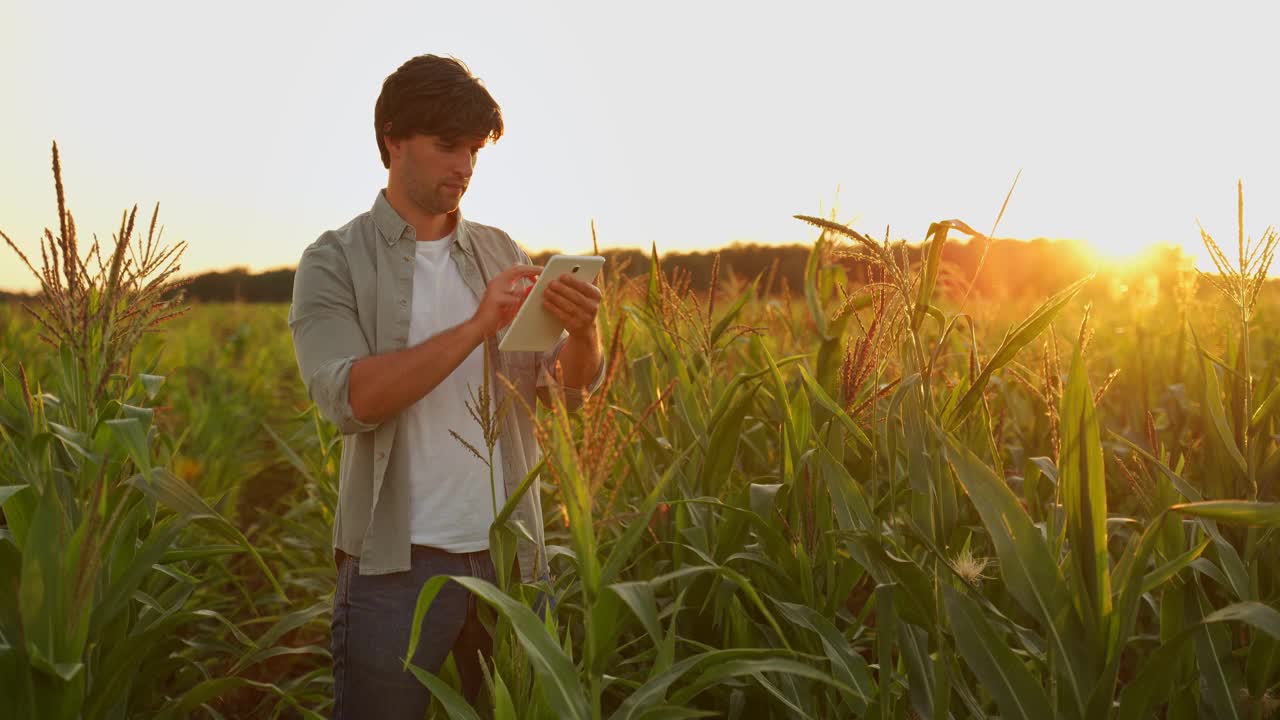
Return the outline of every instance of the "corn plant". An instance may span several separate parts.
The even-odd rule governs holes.
[[[498,566],[507,566],[522,528],[512,521],[514,505],[540,481],[551,581],[522,585],[501,569],[497,584],[455,578],[478,597],[495,642],[480,709],[466,705],[449,664],[437,675],[406,665],[434,693],[437,713],[453,717],[1010,718],[1266,718],[1276,715],[1280,675],[1277,550],[1280,398],[1280,304],[1265,274],[1279,242],[1272,230],[1247,239],[1241,200],[1234,253],[1203,233],[1218,272],[1198,277],[1185,267],[1100,271],[1031,297],[992,299],[990,265],[981,288],[948,264],[953,234],[991,243],[960,220],[933,223],[919,246],[873,239],[830,218],[801,217],[820,231],[796,288],[774,276],[744,277],[717,261],[705,288],[653,251],[644,275],[609,269],[601,315],[611,371],[604,385],[581,409],[533,408],[544,459],[498,510],[489,541]],[[327,610],[334,580],[330,541],[339,463],[336,431],[315,413],[294,374],[282,307],[200,306],[170,323],[167,337],[139,332],[137,342],[113,345],[128,329],[79,331],[102,307],[103,290],[71,291],[61,250],[44,297],[78,298],[21,318],[0,308],[0,338],[23,353],[4,360],[0,562],[20,583],[0,589],[0,674],[26,716],[105,715],[313,716],[328,707]],[[52,619],[76,601],[92,605],[83,646]],[[446,579],[437,578],[419,595],[419,620]],[[558,600],[539,615],[531,609],[540,593]],[[41,332],[62,352],[34,353]],[[97,562],[97,580],[79,570]]]
[[[1182,688],[1192,713],[1263,713],[1274,678],[1271,654],[1278,616],[1272,605],[1243,595],[1223,603],[1200,589],[1200,576],[1239,576],[1246,560],[1227,561],[1235,570],[1211,571],[1214,556],[1233,557],[1218,521],[1274,525],[1271,503],[1205,501],[1180,478],[1161,484],[1145,518],[1108,512],[1106,454],[1097,403],[1086,360],[1088,324],[1082,321],[1064,382],[1048,396],[1054,436],[1051,455],[1029,459],[1022,500],[1010,488],[994,426],[990,389],[1087,285],[1088,277],[1058,292],[1010,330],[985,361],[971,331],[967,372],[953,382],[939,383],[963,317],[948,318],[933,299],[947,230],[974,232],[958,220],[934,224],[917,267],[903,251],[828,220],[802,218],[824,229],[807,268],[806,301],[819,352],[775,359],[768,345],[749,331],[718,347],[709,314],[704,317],[678,276],[667,281],[655,256],[643,302],[628,309],[645,349],[626,364],[635,396],[656,398],[638,435],[612,433],[613,445],[598,440],[610,419],[588,409],[578,432],[559,414],[542,439],[568,523],[567,571],[561,579],[570,597],[557,625],[528,616],[518,637],[535,668],[531,693],[514,695],[495,673],[492,699],[503,716],[633,717],[690,706],[796,716],[969,716],[1144,717],[1173,694],[1177,663],[1200,682]],[[627,491],[626,476],[666,495],[671,534],[656,534],[651,494],[630,519],[661,541],[638,557],[600,537],[595,502]],[[859,296],[836,297],[829,234],[848,238],[878,266],[882,281]],[[1138,631],[1155,620],[1142,612],[1188,587],[1176,614],[1162,609],[1164,645],[1154,651],[1155,664],[1138,670],[1135,658],[1149,654]],[[1229,629],[1255,647],[1249,689],[1232,670]],[[632,678],[601,672],[601,659],[613,666],[634,647]],[[604,461],[620,489],[585,467],[608,446],[616,449]],[[524,612],[470,580],[468,586],[512,617]],[[832,319],[857,322],[863,337],[847,343]],[[1207,377],[1208,420],[1216,426],[1218,390]],[[631,570],[634,580],[608,586],[614,565]],[[602,587],[623,593],[621,618]],[[687,666],[703,674],[685,688]],[[449,712],[470,718],[470,710],[455,702]],[[725,386],[722,367],[741,368]],[[734,680],[738,673],[754,678],[755,687]],[[750,428],[772,428],[757,439]]]
[[[183,632],[228,631],[252,648],[260,647],[227,618],[195,602],[200,580],[221,557],[245,552],[265,572],[263,558],[244,536],[162,463],[165,439],[156,428],[156,408],[146,405],[162,393],[163,377],[133,366],[134,350],[144,335],[182,312],[174,276],[182,245],[163,245],[154,214],[145,236],[136,232],[137,209],[125,213],[112,249],[95,242],[82,254],[72,214],[67,211],[56,144],[53,157],[59,231],[45,231],[38,271],[10,238],[3,237],[40,282],[41,293],[30,311],[41,340],[52,350],[48,373],[27,371],[41,360],[29,355],[13,369],[3,366],[3,393],[0,409],[0,464],[5,480],[0,495],[5,526],[0,530],[0,564],[9,579],[0,598],[0,669],[7,705],[16,717],[62,718],[183,715],[245,679],[236,675],[239,665],[220,678],[209,677],[210,670],[225,670],[199,647],[184,643]],[[263,573],[277,594],[283,592],[271,573]]]

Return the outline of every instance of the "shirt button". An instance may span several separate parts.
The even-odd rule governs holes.
[[[377,454],[377,461],[381,461],[385,459],[385,452],[380,450]]]
[[[408,302],[407,300],[402,298],[399,302],[400,307],[401,306],[407,306]]]
[[[406,262],[412,262],[413,258],[413,257],[409,255],[407,255],[403,257]]]

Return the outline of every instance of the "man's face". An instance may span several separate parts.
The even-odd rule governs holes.
[[[451,140],[429,135],[417,135],[400,140],[388,140],[387,144],[391,157],[391,175],[399,178],[409,199],[423,211],[431,215],[446,214],[455,211],[470,182],[479,151],[486,142],[486,138],[466,138]]]

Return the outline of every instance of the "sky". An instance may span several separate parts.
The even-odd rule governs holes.
[[[0,228],[31,255],[45,226],[57,226],[49,143],[59,144],[68,201],[83,236],[110,237],[126,207],[159,205],[166,239],[187,241],[183,273],[238,267],[260,270],[293,265],[309,242],[369,208],[386,179],[372,133],[372,110],[383,79],[414,54],[452,55],[464,61],[502,105],[507,132],[483,152],[461,209],[468,218],[503,228],[529,250],[590,251],[593,218],[602,246],[684,251],[744,242],[812,242],[816,233],[791,215],[831,213],[870,235],[920,240],[931,221],[955,217],[988,232],[1016,174],[1022,173],[997,235],[1084,239],[1106,253],[1125,257],[1156,241],[1199,248],[1197,223],[1234,248],[1237,179],[1244,180],[1246,233],[1255,236],[1280,220],[1280,142],[1277,138],[1276,15],[1265,3],[780,3],[644,2],[398,3],[176,2],[0,0]],[[29,290],[36,284],[7,247],[0,247],[0,289]]]

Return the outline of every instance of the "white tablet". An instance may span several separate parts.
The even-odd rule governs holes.
[[[593,283],[605,261],[603,256],[554,255],[548,261],[533,288],[526,297],[499,344],[499,351],[510,352],[528,351],[543,352],[551,349],[559,340],[564,330],[562,323],[552,314],[543,307],[542,296],[547,285],[564,274],[572,275],[586,283]]]

